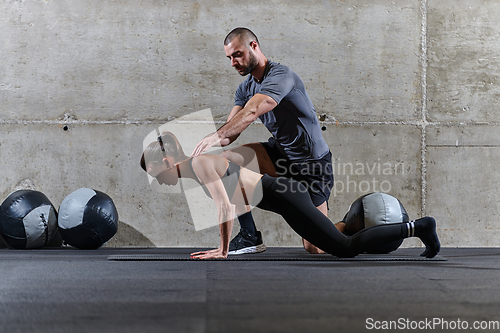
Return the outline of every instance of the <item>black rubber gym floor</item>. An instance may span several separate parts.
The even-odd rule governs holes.
[[[423,249],[401,249],[377,259],[360,260],[313,259],[301,248],[271,248],[262,254],[263,259],[225,260],[186,260],[193,249],[174,248],[126,249],[103,248],[93,251],[63,248],[35,250],[0,249],[0,332],[140,332],[235,332],[368,332],[391,325],[397,329],[381,331],[428,331],[473,331],[475,325],[492,332],[499,331],[500,313],[500,248],[444,248],[436,260],[421,260],[418,256]]]

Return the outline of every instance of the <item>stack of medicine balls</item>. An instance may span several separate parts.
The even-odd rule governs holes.
[[[57,247],[62,245],[63,241],[67,244],[79,249],[97,249],[114,236],[118,228],[118,214],[112,199],[104,193],[87,188],[80,188],[66,197],[60,205],[59,214],[46,196],[42,192],[31,190],[19,190],[12,193],[6,198],[0,206],[0,234],[8,247],[16,249],[35,249],[45,247]]]

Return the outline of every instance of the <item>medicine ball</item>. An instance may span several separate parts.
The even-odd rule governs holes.
[[[80,188],[66,197],[60,205],[58,223],[59,227],[59,231],[64,241],[71,246],[81,249],[97,249],[110,239],[116,234],[118,227],[118,214],[115,206],[111,198],[104,193],[87,188]]]
[[[7,244],[11,247],[17,249],[30,249],[41,248],[49,244],[57,236],[57,213],[54,207],[47,197],[43,193],[32,190],[18,190],[9,195],[0,206],[0,233]]]
[[[360,197],[353,202],[343,220],[345,224],[345,229],[344,233],[348,235],[352,235],[365,228],[385,224],[408,222],[409,218],[405,209],[398,199],[388,194],[384,193],[375,192]],[[370,251],[370,253],[382,254],[391,252],[395,250],[402,244],[403,240],[398,240],[384,245]]]

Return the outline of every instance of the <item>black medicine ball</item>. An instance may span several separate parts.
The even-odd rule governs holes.
[[[0,233],[5,241],[10,247],[18,249],[30,249],[41,248],[49,244],[57,235],[57,213],[54,207],[47,197],[43,193],[32,190],[18,190],[9,195],[0,206]]]
[[[97,249],[110,239],[116,234],[118,227],[118,212],[111,198],[104,193],[87,188],[80,188],[66,197],[61,204],[59,211],[58,225],[60,234],[65,242],[70,245],[80,249]]]

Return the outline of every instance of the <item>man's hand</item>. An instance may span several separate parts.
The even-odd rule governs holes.
[[[191,258],[194,259],[223,259],[227,258],[227,252],[224,256],[222,249],[221,248],[217,248],[212,250],[195,252],[196,253],[191,253]]]
[[[227,138],[223,139],[220,138],[217,132],[208,135],[199,142],[193,151],[191,155],[193,157],[195,157],[201,154],[206,151],[212,147],[216,146],[220,146],[222,147],[227,145],[230,143],[230,139]]]

